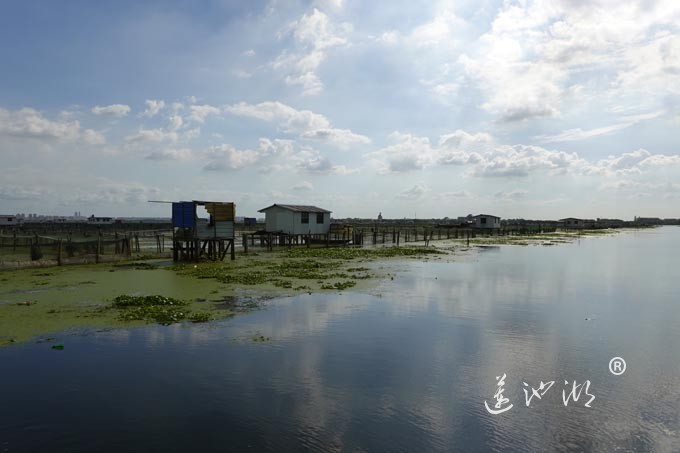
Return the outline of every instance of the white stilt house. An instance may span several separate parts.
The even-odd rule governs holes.
[[[485,214],[482,214],[471,217],[474,222],[473,227],[478,228],[489,229],[500,228],[501,224],[500,223],[501,218],[496,216]]]
[[[282,233],[292,235],[317,234],[328,234],[330,227],[330,217],[331,211],[314,206],[306,205],[274,204],[258,211],[265,214],[266,231],[272,233]]]

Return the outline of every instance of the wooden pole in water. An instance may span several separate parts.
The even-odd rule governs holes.
[[[98,264],[100,260],[101,246],[101,232],[100,232],[97,239],[96,252],[96,263]]]

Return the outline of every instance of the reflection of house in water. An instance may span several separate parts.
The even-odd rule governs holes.
[[[331,211],[314,206],[307,205],[274,204],[258,211],[265,214],[265,228],[267,233],[282,233],[290,235],[303,235],[310,234],[314,235],[327,234],[330,228],[330,217]]]
[[[475,228],[485,228],[487,229],[500,228],[501,224],[500,223],[501,218],[496,216],[485,214],[479,214],[470,218],[474,222],[472,226]]]
[[[173,257],[175,261],[184,260],[196,260],[204,256],[212,260],[223,260],[229,250],[231,252],[231,259],[235,259],[234,242],[235,203],[227,202],[193,201],[172,202],[173,244]],[[210,215],[208,219],[198,217],[197,208],[203,209]]]

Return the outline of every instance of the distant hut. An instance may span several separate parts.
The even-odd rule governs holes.
[[[115,222],[114,218],[110,217],[97,217],[93,215],[91,215],[88,219],[89,224],[90,223],[99,224],[111,224]]]
[[[257,211],[265,214],[265,228],[268,233],[282,233],[290,235],[321,234],[328,234],[330,227],[330,217],[331,211],[314,206],[308,205],[275,204]]]
[[[0,226],[9,226],[16,225],[18,224],[18,220],[17,216],[13,215],[0,215]]]
[[[562,224],[564,228],[570,228],[574,229],[579,228],[584,228],[585,226],[585,221],[584,219],[576,218],[565,218],[559,220]]]
[[[500,223],[501,218],[496,216],[485,214],[480,214],[472,217],[471,220],[474,222],[473,225],[474,228],[492,229],[500,228],[501,224]]]
[[[231,259],[234,259],[234,234],[235,204],[231,202],[195,201],[172,202],[172,221],[174,233],[174,257],[175,261],[182,259],[194,260],[204,256],[212,260],[222,260],[231,249]],[[199,206],[204,207],[209,215],[208,219],[199,218],[196,211]]]

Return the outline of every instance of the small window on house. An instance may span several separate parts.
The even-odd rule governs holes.
[[[324,222],[324,213],[320,212],[316,214],[316,223],[319,224],[323,224]]]
[[[481,225],[482,224],[486,224],[487,223],[486,220],[488,220],[484,217],[483,216],[480,220]]]
[[[301,215],[301,223],[304,224],[308,224],[309,222],[309,213],[307,212],[302,212]]]

